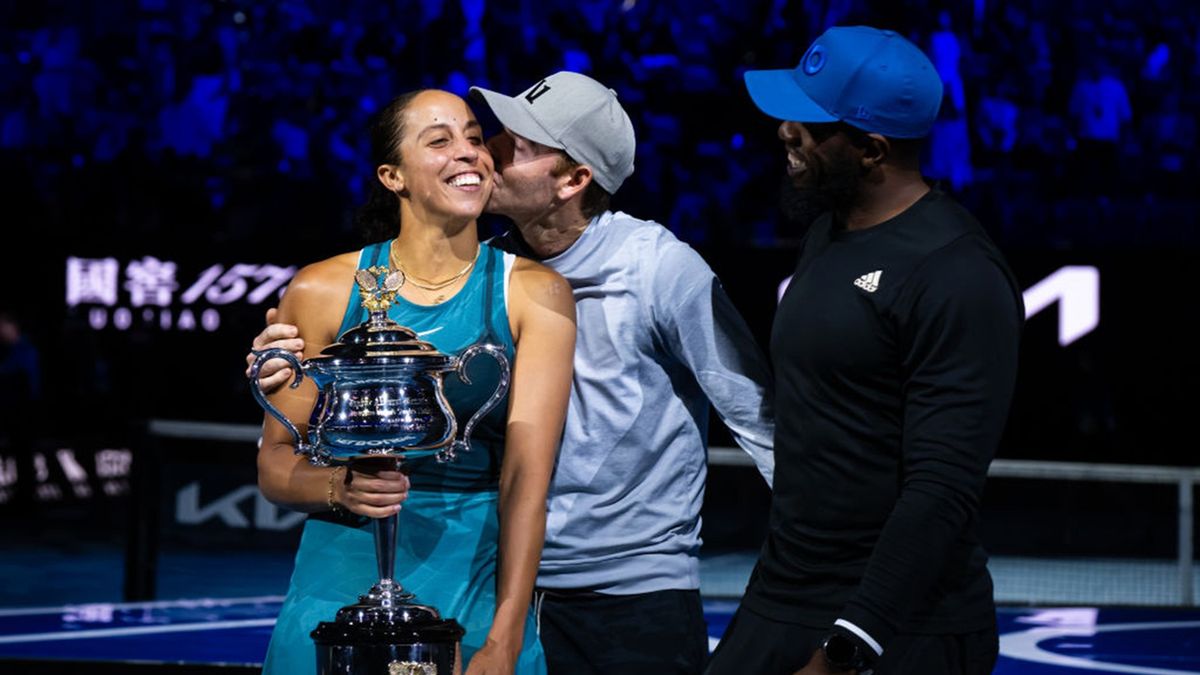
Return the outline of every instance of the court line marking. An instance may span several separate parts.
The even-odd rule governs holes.
[[[1005,657],[1048,665],[1062,666],[1084,670],[1126,673],[1142,675],[1196,675],[1197,671],[1169,669],[1101,662],[1086,658],[1067,656],[1049,651],[1039,646],[1039,642],[1059,637],[1091,637],[1098,633],[1127,631],[1196,628],[1200,628],[1200,621],[1183,621],[1113,624],[1090,626],[1040,627],[1014,633],[1008,633],[1000,636],[1000,654]]]
[[[194,631],[203,631],[272,626],[276,623],[276,618],[247,620],[178,624],[159,626],[116,628],[63,632],[39,633],[20,635],[0,636],[0,644],[6,644],[114,637],[127,637],[131,636]]]
[[[0,609],[0,617],[18,616],[59,613],[95,607],[108,607],[116,610],[133,609],[200,608],[242,604],[282,603],[286,596],[257,596],[241,598],[215,598],[172,600],[123,603],[89,602],[53,607],[40,607]]]

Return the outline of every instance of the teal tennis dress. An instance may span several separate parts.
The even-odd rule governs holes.
[[[415,602],[436,607],[445,618],[454,618],[467,630],[462,642],[464,666],[484,642],[495,612],[499,526],[497,511],[499,469],[503,457],[507,403],[505,398],[473,430],[470,452],[460,452],[455,462],[441,464],[433,458],[411,462],[411,490],[399,514],[395,579],[416,596]],[[378,580],[372,521],[365,518],[324,512],[310,515],[305,524],[288,592],[270,641],[263,673],[282,675],[315,673],[315,646],[309,634],[320,622],[333,620],[338,609],[352,603]],[[442,352],[456,355],[476,342],[489,341],[503,347],[512,364],[515,351],[504,299],[511,255],[481,243],[479,258],[465,286],[453,298],[437,306],[421,306],[399,297],[388,311],[390,318],[411,329]],[[469,387],[452,374],[445,376],[445,392],[461,428],[494,391],[500,371],[494,360],[481,355],[468,364]],[[522,675],[547,672],[531,609],[526,621],[523,650],[514,670]],[[366,247],[360,255],[359,268],[387,264],[388,241]],[[339,335],[367,318],[354,290]]]

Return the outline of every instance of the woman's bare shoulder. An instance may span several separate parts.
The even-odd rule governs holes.
[[[281,299],[277,321],[296,325],[307,343],[306,350],[319,349],[333,341],[344,316],[354,283],[354,276],[358,263],[358,251],[335,256],[303,267],[293,278]]]
[[[518,257],[514,265],[511,279],[514,299],[522,307],[539,307],[569,316],[574,320],[574,298],[569,282],[558,272],[536,261]]]
[[[518,284],[527,292],[536,297],[543,294],[558,295],[565,291],[569,296],[570,287],[567,281],[560,273],[541,263],[531,259],[520,257],[516,257],[513,268],[512,277],[514,284]]]
[[[322,301],[345,296],[345,291],[353,282],[353,278],[358,265],[359,252],[355,251],[334,256],[302,267],[289,283],[287,293],[301,296],[306,300]]]

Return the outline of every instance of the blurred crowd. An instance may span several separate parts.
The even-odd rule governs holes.
[[[586,72],[617,89],[640,134],[636,172],[613,205],[660,221],[695,245],[777,246],[793,242],[802,224],[788,223],[777,205],[783,163],[771,123],[751,108],[740,81],[743,69],[794,66],[803,46],[830,24],[868,23],[901,31],[927,50],[947,85],[943,111],[926,154],[926,172],[978,212],[1005,248],[1196,244],[1197,113],[1200,103],[1200,6],[1182,0],[1060,1],[743,0],[726,2],[683,0],[320,0],[255,3],[214,0],[124,0],[90,4],[61,0],[42,3],[4,3],[0,16],[0,170],[8,203],[32,225],[66,233],[83,248],[156,240],[185,228],[199,228],[217,244],[248,245],[286,233],[288,245],[324,251],[355,247],[349,211],[363,196],[374,171],[366,165],[367,119],[395,94],[417,87],[443,87],[461,94],[473,83],[513,94],[558,68]]]

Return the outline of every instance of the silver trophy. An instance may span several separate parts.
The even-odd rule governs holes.
[[[489,344],[474,344],[457,357],[446,355],[385,315],[405,279],[402,273],[381,266],[359,270],[355,277],[368,319],[343,334],[318,356],[301,362],[287,350],[275,349],[260,351],[250,370],[252,392],[257,402],[293,435],[297,451],[315,465],[343,465],[365,460],[393,459],[399,468],[402,461],[432,457],[445,463],[470,448],[470,435],[475,426],[506,394],[510,378],[509,362],[502,348]],[[332,622],[322,622],[311,634],[317,646],[318,673],[322,675],[447,675],[452,672],[456,647],[465,630],[453,619],[443,619],[435,608],[421,604],[393,578],[398,514],[375,520],[375,543],[380,580],[354,604],[341,608]],[[305,435],[265,398],[258,377],[263,363],[276,358],[287,360],[297,374],[290,387],[296,388],[307,374],[320,392]],[[482,353],[498,361],[501,372],[496,390],[463,427],[459,439],[457,422],[443,391],[443,375],[453,372],[467,385],[466,364]]]

